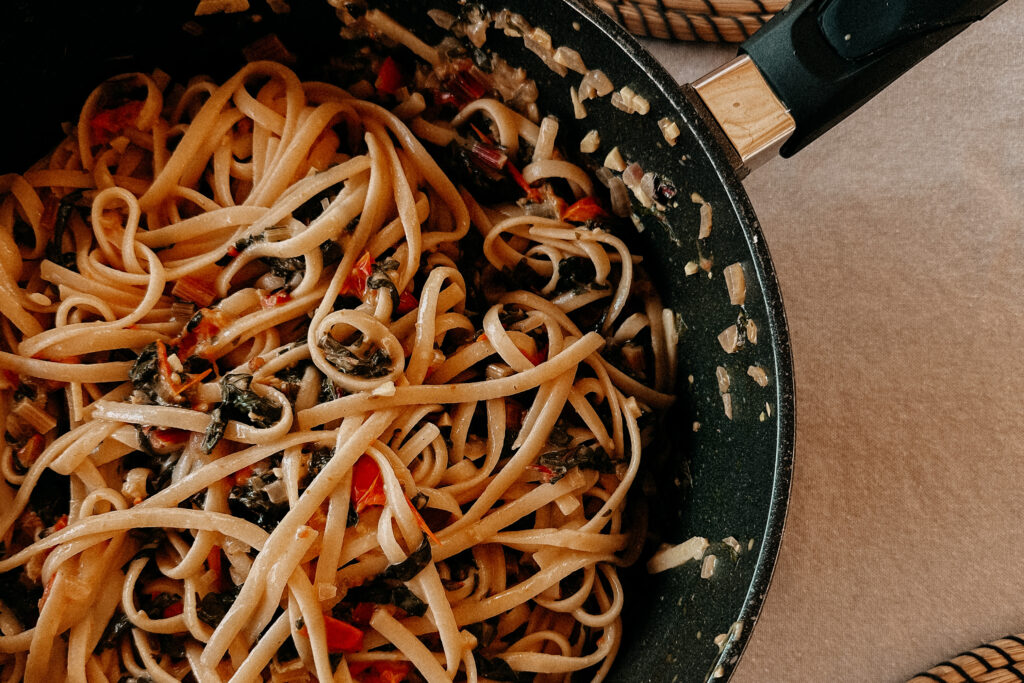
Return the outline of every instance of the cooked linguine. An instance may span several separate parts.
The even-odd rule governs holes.
[[[558,151],[554,118],[536,123],[502,102],[491,88],[468,101],[431,102],[429,91],[471,76],[458,59],[412,66],[374,57],[375,88],[304,81],[278,62],[253,61],[220,85],[202,77],[175,87],[161,74],[130,73],[96,88],[57,149],[24,174],[0,176],[0,407],[7,427],[0,465],[0,678],[4,681],[513,680],[512,672],[559,681],[580,670],[599,681],[620,646],[623,592],[616,569],[635,555],[624,503],[640,464],[644,415],[670,404],[674,355],[661,303],[595,193],[603,188]]]

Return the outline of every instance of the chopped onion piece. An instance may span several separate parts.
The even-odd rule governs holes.
[[[595,171],[595,177],[606,187],[610,187],[610,182],[614,175],[613,171],[606,167],[602,166]],[[593,131],[596,135],[596,131]]]
[[[736,325],[730,325],[718,335],[718,340],[724,351],[731,354],[737,351],[740,346],[739,339],[739,333]]]
[[[596,129],[592,129],[584,136],[580,143],[580,151],[584,153],[592,153],[597,151],[600,143],[599,133]],[[610,172],[610,169],[603,168],[599,170],[604,170]]]
[[[585,118],[587,116],[587,112],[581,100],[575,87],[571,86],[570,89],[570,97],[574,112],[574,115],[577,120]]]
[[[732,550],[735,554],[739,554],[742,549],[740,543],[732,536],[728,536],[721,541]]]
[[[689,561],[700,559],[703,555],[709,544],[706,538],[695,536],[678,545],[664,547],[655,553],[647,562],[647,571],[652,574],[661,572],[682,565]]]
[[[677,123],[666,117],[659,120],[658,124],[666,141],[672,146],[675,145],[680,134],[679,128]]]
[[[600,70],[594,69],[586,72],[581,82],[580,89],[581,97],[585,99],[584,93],[594,93],[598,96],[604,96],[610,93],[614,90],[614,86],[608,77]]]
[[[764,387],[768,385],[768,377],[766,371],[758,366],[752,365],[747,368],[747,373],[759,386]]]
[[[700,268],[697,262],[693,261],[689,261],[684,267],[684,271],[687,276],[690,276],[696,274]]]
[[[611,208],[614,214],[621,217],[625,217],[631,214],[632,210],[631,204],[629,198],[628,190],[620,177],[614,176],[609,182],[609,188]]]
[[[552,116],[546,116],[541,122],[532,160],[534,162],[551,159],[553,153],[555,140],[558,129],[558,120]]]
[[[455,22],[456,17],[448,12],[438,9],[432,9],[427,11],[427,14],[437,26],[445,30],[450,29]]]
[[[692,202],[700,205],[700,226],[698,234],[698,239],[704,239],[709,236],[712,228],[712,212],[710,204],[705,201],[699,194],[694,193],[690,196]]]
[[[716,376],[719,392],[723,394],[728,393],[730,389],[730,380],[728,372],[723,366],[716,366]]]
[[[717,560],[715,555],[711,554],[704,557],[702,562],[701,573],[700,575],[702,579],[708,579],[712,577],[716,568]]]
[[[635,112],[641,115],[646,115],[650,110],[650,104],[648,100],[640,95],[634,94],[632,98],[632,107]]]
[[[581,57],[577,51],[571,48],[565,46],[561,46],[555,50],[553,58],[556,62],[568,68],[581,74],[585,74],[587,70]]]
[[[616,108],[627,113],[634,113],[630,102],[623,97],[620,92],[613,92],[609,102]]]
[[[721,395],[723,403],[724,412],[727,418],[731,420],[733,417],[733,411],[732,398],[730,393],[725,393]]]
[[[627,168],[624,160],[618,147],[616,146],[607,154],[603,165],[615,171],[622,172]]]
[[[745,301],[746,289],[744,272],[741,264],[737,262],[726,267],[723,272],[730,299],[731,304],[742,306]]]
[[[746,336],[748,341],[752,344],[757,344],[757,333],[758,329],[756,323],[752,320],[748,319],[746,323]]]
[[[57,421],[52,415],[38,407],[28,399],[26,398],[20,401],[10,413],[15,416],[30,426],[38,433],[44,435],[56,427]]]

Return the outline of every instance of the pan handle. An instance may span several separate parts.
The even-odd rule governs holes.
[[[736,149],[746,170],[777,152],[787,158],[820,136],[933,51],[1000,5],[1006,0],[794,0],[740,47],[740,54],[734,61],[691,85],[731,140],[730,127],[741,129],[740,136],[759,140],[742,140]]]

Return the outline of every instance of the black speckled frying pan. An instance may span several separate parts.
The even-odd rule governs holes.
[[[610,149],[671,181],[678,189],[677,201],[662,213],[639,211],[638,243],[667,303],[681,318],[679,401],[667,435],[672,455],[657,465],[651,519],[654,542],[678,543],[696,535],[708,538],[717,561],[712,577],[702,579],[699,561],[649,576],[640,561],[629,576],[624,643],[610,678],[617,681],[698,681],[729,676],[747,641],[769,584],[782,533],[793,464],[794,390],[788,335],[779,288],[759,225],[739,180],[758,161],[780,150],[786,157],[815,138],[912,65],[999,4],[1002,0],[797,0],[741,48],[742,59],[692,86],[679,86],[624,30],[581,0],[503,0],[490,7],[511,9],[550,34],[553,45],[576,48],[589,68],[601,68],[617,88],[627,86],[650,102],[646,116],[613,108],[607,97],[587,102],[588,117],[575,120],[568,87],[579,84],[579,75],[557,76],[517,38],[492,30],[485,47],[526,68],[539,85],[541,111],[556,115],[572,140],[598,129],[602,144],[591,160],[599,164]],[[0,116],[7,134],[0,152],[0,173],[23,169],[59,140],[59,122],[71,119],[94,84],[115,73],[159,67],[179,78],[202,72],[223,77],[242,62],[240,48],[273,31],[298,57],[297,70],[312,74],[337,48],[337,20],[324,0],[292,0],[290,15],[276,16],[259,0],[249,15],[203,17],[201,33],[194,30],[195,0],[72,2],[5,1],[0,9]],[[456,0],[389,0],[382,6],[432,43],[442,35],[424,13],[433,6],[458,12]],[[722,270],[740,263],[747,282],[743,306],[731,303]],[[699,241],[700,205],[690,198],[695,193],[713,208],[711,235]],[[727,354],[718,336],[739,323],[747,334],[740,347]],[[670,145],[657,123],[663,117],[677,124],[680,136]],[[728,374],[731,417],[726,414],[718,368]],[[763,369],[768,384],[762,385],[752,367]]]

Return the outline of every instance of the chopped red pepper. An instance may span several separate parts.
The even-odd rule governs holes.
[[[402,87],[403,78],[397,64],[393,58],[388,56],[381,62],[375,83],[378,93],[392,95]]]
[[[215,578],[211,587],[215,592],[221,593],[227,590],[229,586],[225,580],[223,569],[222,554],[219,546],[214,545],[209,552],[207,560],[207,564],[209,568],[214,574]]]
[[[348,663],[349,673],[360,683],[401,683],[408,679],[410,668],[409,662],[395,661],[362,661]]]
[[[290,293],[284,290],[279,290],[261,297],[260,302],[261,307],[265,309],[274,307],[281,304],[286,303],[292,299]]]
[[[234,473],[234,475],[228,477],[229,482],[233,482],[235,486],[243,486],[251,477],[254,471],[254,466],[249,465]]]
[[[170,428],[164,428],[162,429],[155,429],[147,434],[151,444],[156,450],[161,451],[166,448],[173,446],[184,444],[188,439],[191,433],[185,430]]]
[[[202,316],[198,323],[180,338],[178,349],[179,358],[186,359],[192,355],[197,347],[212,340],[228,322],[227,316],[220,312],[212,309],[202,308],[197,314]]]
[[[372,267],[374,263],[374,259],[368,252],[364,251],[354,266],[344,282],[340,291],[341,295],[349,295],[361,297],[365,295],[367,281],[372,271]]]
[[[45,445],[45,440],[43,436],[39,434],[33,434],[28,440],[17,452],[18,461],[25,467],[29,467],[33,464],[44,449]]]
[[[230,245],[227,250],[227,255],[233,258],[238,256],[240,252],[234,245]]]
[[[323,615],[325,626],[327,647],[329,652],[333,653],[356,652],[362,649],[363,645],[364,632],[357,628],[328,614]],[[307,626],[303,626],[300,632],[308,638]]]
[[[164,618],[168,618],[182,614],[184,610],[182,601],[178,600],[170,604],[162,610],[162,615]]]
[[[588,196],[582,198],[568,207],[562,212],[561,217],[563,221],[567,221],[583,223],[596,218],[607,218],[609,215],[600,204],[595,197]]]
[[[382,506],[386,504],[386,497],[383,487],[383,483],[380,471],[376,462],[371,456],[363,455],[355,463],[352,473],[351,498],[354,503],[355,510],[358,514],[368,507],[377,506]]]
[[[53,532],[60,531],[68,526],[68,514],[63,514],[55,523],[53,526]]]
[[[134,124],[143,106],[143,101],[130,101],[116,107],[98,112],[90,121],[91,136],[93,144],[105,144],[109,142],[119,134],[128,126]]]
[[[520,350],[527,359],[535,366],[547,360],[546,355],[546,347],[532,352],[520,348]]]
[[[375,603],[367,602],[356,603],[351,612],[351,616],[353,623],[364,626],[368,625],[371,618],[376,607]]]
[[[406,290],[400,295],[397,313],[404,314],[416,309],[418,305],[418,301],[410,290]]]

